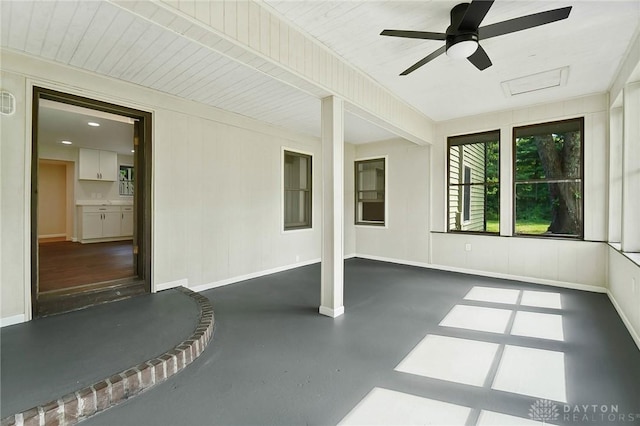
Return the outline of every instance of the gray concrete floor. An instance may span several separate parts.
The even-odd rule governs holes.
[[[606,295],[402,266],[358,259],[345,262],[345,316],[334,320],[318,315],[320,268],[314,265],[203,292],[212,300],[216,318],[216,329],[213,340],[202,356],[180,374],[141,396],[88,420],[91,425],[335,425],[375,387],[388,389],[472,408],[467,424],[475,424],[481,409],[527,418],[531,405],[539,398],[451,382],[398,372],[393,369],[428,333],[564,352],[568,404],[616,404],[620,413],[639,415],[633,424],[640,424],[640,353]],[[437,325],[473,286],[480,286],[549,291],[561,293],[564,341],[555,341],[443,327]],[[555,424],[620,424],[581,419],[565,421],[561,417]],[[472,305],[496,307],[493,303],[467,302]]]
[[[178,291],[170,290],[152,295],[148,294],[130,299],[97,306],[74,312],[38,319],[25,323],[2,328],[0,332],[1,358],[0,381],[0,412],[2,417],[48,402],[65,394],[89,385],[159,355],[179,343],[193,332],[199,318],[198,307],[192,299]]]
[[[336,425],[375,387],[472,408],[466,424],[476,424],[480,410],[488,410],[527,419],[530,407],[538,398],[515,393],[493,390],[489,383],[479,387],[399,372],[393,370],[427,334],[432,334],[564,352],[567,399],[569,404],[617,404],[620,413],[639,414],[638,420],[624,424],[640,424],[640,353],[606,295],[396,265],[353,258],[345,263],[345,316],[334,320],[318,315],[320,268],[313,265],[203,292],[214,304],[216,329],[211,343],[202,355],[182,372],[151,390],[121,405],[87,420],[86,425]],[[561,294],[564,341],[555,341],[439,326],[440,322],[474,286],[480,286],[557,292]],[[165,315],[145,318],[143,322],[158,324],[154,329],[160,336],[179,319],[177,313],[169,311]],[[561,418],[555,424],[620,424],[616,422],[565,421]],[[494,303],[464,301],[468,306],[505,307]],[[72,347],[68,345],[69,356],[79,357]],[[544,309],[528,308],[531,312],[549,312]]]

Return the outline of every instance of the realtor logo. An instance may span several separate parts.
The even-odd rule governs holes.
[[[529,416],[532,420],[546,422],[558,420],[560,414],[557,405],[551,401],[543,399],[539,399],[534,403],[531,406],[529,410]]]

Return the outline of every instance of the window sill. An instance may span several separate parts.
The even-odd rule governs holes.
[[[305,228],[301,228],[285,229],[281,229],[281,233],[284,234],[296,233],[313,231],[315,229],[312,227],[309,227]]]
[[[378,224],[370,223],[372,224],[362,223],[358,223],[354,225],[357,228],[367,228],[382,229],[386,229],[388,228],[387,224]]]
[[[483,236],[503,238],[511,238],[532,239],[545,240],[564,241],[587,242],[605,243],[604,241],[594,240],[590,240],[579,238],[555,236],[549,236],[527,235],[522,234],[508,235],[503,235],[496,233],[489,232],[469,231],[457,231],[430,231],[430,233],[437,234],[464,235],[479,236]]]
[[[622,248],[620,243],[611,243],[611,242],[607,244],[614,249],[632,262],[638,266],[640,266],[640,253],[638,252],[626,252],[622,251]]]

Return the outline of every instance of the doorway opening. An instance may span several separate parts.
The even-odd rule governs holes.
[[[34,318],[64,312],[129,297],[151,291],[151,196],[151,113],[42,88],[33,87],[31,230],[32,309]]]

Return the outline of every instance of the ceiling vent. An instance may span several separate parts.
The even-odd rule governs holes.
[[[567,82],[569,67],[565,67],[526,76],[511,80],[505,81],[501,83],[503,91],[507,97],[524,94],[551,88],[564,86]]]
[[[5,115],[12,115],[15,111],[16,106],[15,105],[15,98],[10,92],[4,91],[0,91],[0,114]]]

